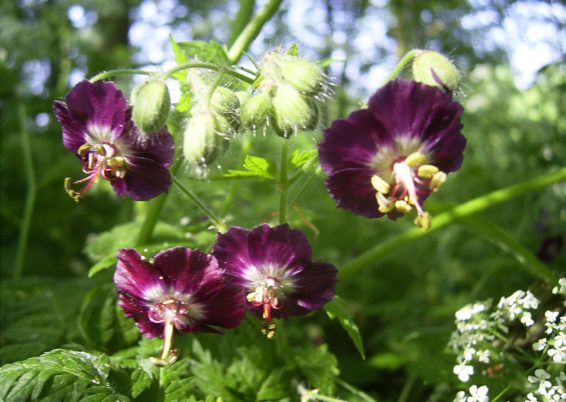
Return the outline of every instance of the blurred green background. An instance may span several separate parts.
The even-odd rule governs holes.
[[[0,339],[2,363],[22,359],[81,338],[74,320],[85,293],[96,284],[109,282],[109,271],[87,280],[88,269],[122,247],[132,247],[147,205],[117,198],[106,185],[99,185],[77,206],[63,191],[63,178],[81,174],[75,156],[62,148],[60,130],[51,113],[52,100],[63,97],[72,85],[103,70],[124,67],[158,69],[171,65],[172,53],[167,39],[170,33],[178,40],[214,40],[229,44],[232,20],[241,5],[253,5],[255,1],[187,0],[149,1],[3,1],[0,22],[1,237],[2,321]],[[433,49],[447,54],[461,68],[463,81],[456,97],[465,107],[463,132],[468,140],[463,167],[426,203],[436,212],[494,190],[563,168],[566,160],[566,30],[566,6],[556,1],[312,0],[284,1],[280,11],[267,25],[248,52],[258,60],[267,49],[298,43],[300,54],[312,59],[332,59],[328,72],[337,83],[320,127],[354,110],[374,92],[406,51],[416,47]],[[368,358],[362,361],[345,333],[321,314],[289,324],[305,330],[315,342],[326,341],[338,360],[342,378],[383,401],[396,400],[405,393],[413,400],[426,400],[438,384],[452,382],[453,357],[444,352],[456,310],[474,299],[497,298],[533,284],[534,279],[524,272],[515,256],[476,225],[459,222],[393,251],[355,275],[342,277],[337,288],[360,326]],[[340,266],[368,248],[395,237],[413,226],[409,218],[398,221],[368,220],[337,209],[325,190],[323,173],[317,176],[289,213],[290,223],[309,234],[317,258]],[[566,185],[561,183],[522,197],[518,197],[479,216],[510,234],[552,269],[566,271]],[[276,222],[277,194],[274,184],[252,179],[235,184],[228,180],[198,182],[184,170],[185,182],[232,225],[251,227],[263,222]],[[208,250],[215,239],[203,216],[173,187],[151,244],[183,244]],[[243,142],[250,146],[250,154],[278,160],[279,137],[246,134],[239,137],[209,174],[213,177],[228,169],[240,169]],[[314,150],[320,135],[298,135],[291,140],[291,149]],[[27,237],[21,233],[26,202],[33,208]],[[135,81],[122,77],[116,82],[127,94]],[[22,300],[37,300],[32,309],[19,307]],[[69,282],[76,291],[66,292]]]

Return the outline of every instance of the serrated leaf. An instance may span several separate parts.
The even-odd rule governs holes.
[[[338,319],[340,324],[346,331],[363,359],[365,359],[365,352],[362,339],[361,334],[357,325],[350,314],[344,301],[339,297],[335,295],[334,299],[327,303],[324,307],[330,319]]]
[[[273,179],[275,175],[276,168],[274,163],[264,158],[250,155],[246,155],[243,166],[244,170],[229,170],[223,177],[227,178],[246,177],[255,177],[269,179]]]
[[[300,352],[295,358],[300,369],[313,387],[320,389],[323,394],[332,395],[333,393],[336,379],[339,374],[338,365],[336,357],[327,350],[327,345],[320,345],[322,346],[307,349]]]
[[[55,279],[42,278],[41,281],[27,278],[17,281],[3,280],[0,289],[1,320],[0,331],[1,344],[0,353],[0,365],[34,356],[73,340],[76,334],[76,316],[83,296],[90,285],[84,280]]]
[[[142,392],[151,387],[153,380],[152,375],[141,367],[137,367],[132,373],[131,378],[131,393],[134,398],[137,398]]]
[[[108,380],[110,369],[107,356],[97,356],[84,352],[57,349],[36,357],[6,365],[0,368],[0,400],[8,402],[35,400],[55,401],[59,400],[104,401],[129,401],[130,399],[114,388]]]
[[[187,57],[186,53],[182,50],[171,34],[170,33],[169,37],[172,48],[175,56],[175,60],[177,64],[181,64],[182,63],[187,62]]]
[[[218,42],[212,40],[208,42],[202,41],[194,41],[178,42],[178,46],[185,55],[189,58],[195,58],[207,62],[223,65],[229,65],[230,62],[225,50]]]
[[[319,151],[315,150],[303,151],[298,149],[292,152],[290,161],[291,165],[296,168],[300,168],[307,164],[317,157]]]

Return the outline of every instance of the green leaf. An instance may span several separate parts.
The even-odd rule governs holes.
[[[313,387],[320,389],[323,394],[332,395],[334,390],[336,377],[339,375],[338,364],[336,357],[328,351],[327,345],[324,344],[318,347],[309,348],[298,353],[295,359],[299,368]]]
[[[125,317],[118,305],[114,286],[110,283],[104,283],[93,288],[84,298],[79,317],[79,327],[82,335],[89,347],[107,352],[119,350],[120,348],[132,345],[139,337],[139,332],[136,328],[132,320]]]
[[[287,51],[287,55],[292,56],[298,56],[299,54],[298,46],[296,43],[292,43],[288,50]]]
[[[182,50],[171,34],[170,33],[169,37],[172,48],[175,55],[175,61],[179,64],[183,63],[188,61],[186,53]]]
[[[97,356],[84,352],[57,349],[36,357],[6,365],[0,368],[0,400],[10,402],[34,400],[55,401],[63,400],[100,401],[129,401],[130,399],[115,389],[108,379],[111,367],[105,355]]]
[[[291,165],[296,168],[301,168],[315,159],[318,155],[318,151],[316,150],[303,151],[298,149],[292,152],[290,161]]]
[[[276,168],[273,162],[263,158],[255,156],[250,155],[246,155],[243,167],[246,170],[230,170],[222,177],[227,178],[234,178],[255,177],[269,179],[273,179],[275,176]]]
[[[225,50],[218,42],[212,40],[208,42],[202,41],[192,41],[180,42],[177,44],[186,57],[191,58],[196,58],[196,59],[221,65],[229,65],[230,62]]]
[[[0,365],[38,355],[66,343],[73,341],[76,334],[76,316],[83,296],[90,285],[84,280],[70,279],[50,279],[45,277],[40,280],[28,278],[16,281],[8,280],[3,280],[0,289],[1,322],[0,329],[1,346],[0,351]]]
[[[361,334],[357,325],[354,321],[344,301],[339,297],[335,295],[334,299],[327,303],[324,307],[330,319],[338,319],[340,324],[346,331],[363,359],[365,359],[365,352],[362,339]]]

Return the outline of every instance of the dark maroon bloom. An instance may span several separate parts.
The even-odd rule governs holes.
[[[375,93],[370,99],[368,108],[354,112],[346,119],[336,120],[330,128],[324,130],[324,138],[319,147],[319,154],[322,167],[328,175],[327,188],[339,207],[370,218],[385,216],[395,219],[414,208],[417,212],[416,222],[425,229],[430,226],[430,215],[422,209],[422,205],[426,198],[440,187],[445,180],[448,172],[456,171],[461,166],[466,140],[460,131],[462,127],[460,120],[463,108],[446,93],[437,88],[405,80],[397,80],[389,83]]]
[[[64,102],[55,100],[53,108],[56,117],[63,129],[63,143],[66,148],[77,155],[81,161],[86,178],[73,182],[69,177],[65,181],[65,189],[74,200],[79,201],[97,180],[101,177],[111,182],[113,189],[119,196],[126,195],[135,200],[147,200],[167,191],[171,183],[170,173],[167,168],[171,165],[174,148],[173,138],[165,128],[149,136],[142,137],[140,131],[135,125],[131,117],[131,108],[122,92],[118,90],[113,82],[107,81],[90,82],[85,80],[77,84],[66,96]],[[72,186],[85,183],[81,190],[75,191]]]
[[[118,303],[127,316],[133,318],[137,326],[144,335],[150,338],[159,336],[165,339],[163,358],[167,357],[174,329],[182,333],[189,332],[221,332],[218,327],[233,328],[239,325],[245,313],[244,296],[240,290],[228,286],[224,283],[222,270],[218,267],[217,260],[211,255],[182,247],[176,247],[159,252],[151,262],[144,258],[135,249],[121,249],[118,254],[118,262],[114,276],[114,281],[118,291]]]
[[[265,320],[264,330],[269,338],[273,336],[272,318],[285,318],[295,315],[306,314],[321,307],[333,297],[336,281],[336,268],[331,264],[311,261],[312,252],[307,239],[301,231],[292,229],[286,224],[273,227],[264,224],[250,230],[232,226],[225,234],[219,234],[213,252],[220,265],[232,279],[232,283],[244,289],[247,295],[248,308],[258,316]]]

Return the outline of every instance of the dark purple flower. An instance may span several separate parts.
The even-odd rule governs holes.
[[[220,265],[231,278],[233,284],[246,290],[249,310],[265,320],[264,332],[270,337],[274,335],[271,318],[285,318],[295,315],[306,314],[321,307],[333,297],[336,283],[336,268],[330,264],[311,260],[312,252],[307,239],[301,231],[292,229],[286,224],[273,227],[264,224],[250,230],[232,226],[225,234],[219,234],[213,252]]]
[[[327,188],[339,207],[370,218],[385,216],[395,219],[414,208],[417,212],[416,222],[425,229],[430,226],[430,215],[422,209],[422,205],[426,198],[440,187],[445,180],[448,172],[456,171],[461,166],[466,140],[460,131],[462,127],[460,120],[463,108],[446,93],[437,88],[405,80],[397,80],[389,83],[375,93],[370,99],[368,108],[354,112],[346,119],[336,120],[330,128],[324,130],[324,138],[319,147],[319,154],[322,167],[328,175]]]
[[[150,136],[143,137],[131,118],[131,108],[122,92],[118,90],[112,81],[98,81],[94,83],[85,80],[77,84],[66,96],[64,102],[55,100],[53,108],[55,116],[62,126],[63,143],[66,148],[77,155],[81,161],[86,178],[73,182],[69,177],[65,181],[65,188],[74,201],[79,201],[97,180],[101,177],[111,182],[113,189],[119,196],[126,195],[135,200],[147,200],[167,191],[171,183],[170,173],[167,168],[171,165],[174,148],[173,138],[164,128]],[[72,186],[85,183],[81,190],[75,191]]]
[[[118,254],[118,262],[114,276],[114,280],[118,293],[118,303],[128,317],[133,318],[140,331],[147,337],[164,337],[165,344],[170,343],[174,328],[181,333],[190,332],[222,332],[216,327],[233,328],[239,325],[245,313],[244,296],[241,290],[228,286],[224,283],[223,272],[218,266],[216,258],[202,252],[181,247],[176,247],[159,252],[152,261],[146,259],[133,249],[121,249]]]

